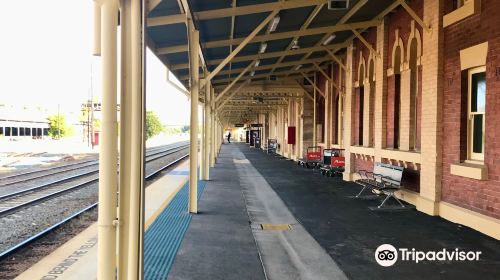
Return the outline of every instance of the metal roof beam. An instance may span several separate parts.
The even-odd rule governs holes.
[[[306,73],[317,70],[313,67],[309,67],[311,68],[302,68],[298,70],[293,70],[276,72],[273,76],[281,77],[282,76],[286,76],[292,74],[299,74],[302,72]],[[214,84],[218,84],[230,82],[234,79],[231,78],[228,78],[224,79],[220,79],[212,80],[213,85]],[[265,78],[269,76],[269,74],[265,73],[267,74],[257,74],[250,78],[254,79],[261,78]]]
[[[360,0],[337,22],[337,25],[341,24],[343,25],[357,12],[369,1],[367,0]],[[325,34],[316,44],[316,46],[321,46],[325,39],[332,35],[335,31]],[[303,58],[304,59],[308,58],[312,53],[311,51],[311,53],[307,53]],[[369,28],[367,27],[360,27],[360,29],[365,28]],[[375,20],[380,21],[380,17]],[[346,40],[345,41],[345,42],[350,41],[350,39]],[[334,54],[338,49],[333,51]]]
[[[297,80],[295,80],[295,81],[300,88],[304,91],[305,95],[306,96],[312,101],[314,101],[314,98],[313,98],[311,93]]]
[[[149,1],[144,1],[146,2],[146,6],[147,12],[146,14],[150,14],[148,13],[150,12],[163,0],[147,0]]]
[[[216,111],[218,111],[230,100],[238,93],[240,89],[248,83],[251,81],[249,80],[248,80],[243,83],[229,96],[217,106],[216,107]]]
[[[204,79],[204,83],[208,82],[224,68],[224,66],[228,63],[255,37],[278,13],[281,10],[278,8],[269,14],[264,21],[263,21],[238,45],[220,64]]]
[[[236,56],[232,61],[233,63],[237,62],[241,62],[250,61],[256,59],[263,59],[279,57],[291,55],[303,54],[304,53],[322,51],[347,47],[348,44],[344,43],[339,44],[335,44],[324,46],[319,46],[307,48],[303,48],[296,50],[287,49],[286,51],[282,51],[272,52],[260,54],[240,56]],[[186,62],[181,64],[173,64],[170,69],[172,70],[187,69],[189,65]],[[217,59],[213,60],[206,61],[208,65],[216,65],[223,61],[223,59]]]
[[[151,17],[147,18],[147,27],[161,26],[163,25],[174,24],[185,23],[186,21],[186,15],[184,14],[179,14],[175,15],[167,16]]]
[[[378,57],[380,57],[379,53],[377,53],[377,52],[369,42],[367,42],[365,38],[354,28],[352,28],[352,31],[354,34],[367,48],[368,49]]]
[[[217,9],[195,12],[193,17],[197,20],[207,20],[228,17],[232,17],[250,14],[269,12],[279,8],[284,9],[289,9],[305,7],[323,4],[327,4],[328,0],[292,0],[284,2],[280,1],[271,3],[258,4],[227,8],[221,9]],[[183,22],[182,18],[178,17],[180,15],[172,15],[168,16],[164,16],[157,20],[157,25],[163,25],[174,24]],[[148,2],[160,2],[162,0],[152,0]],[[149,7],[154,5],[148,4],[148,12],[151,11]],[[149,23],[149,17],[148,22],[149,27]]]
[[[235,85],[237,81],[239,81],[248,70],[255,65],[255,61],[254,61],[248,65],[231,83],[215,98],[215,102],[217,102]]]
[[[325,93],[321,90],[317,86],[307,75],[302,72],[300,73],[316,90],[323,96],[321,97],[325,98]]]
[[[329,49],[325,47],[324,50],[326,50],[331,57],[336,61],[338,65],[340,65],[341,68],[346,71],[347,69],[344,63]]]
[[[320,4],[319,6],[318,4],[308,17],[301,27],[300,30],[304,30],[308,28],[310,24],[314,19],[317,15],[322,9],[324,5],[325,4]],[[301,37],[295,36],[289,44],[287,48],[287,49],[291,49],[291,48],[294,43],[294,41],[299,39]],[[285,56],[281,56],[278,60],[277,63],[281,63]],[[275,70],[275,68],[274,67],[271,71],[272,74]]]
[[[252,69],[256,71],[277,68],[294,66],[304,64],[319,63],[332,60],[328,57],[321,57],[317,58],[299,61],[293,61],[281,63],[265,65],[255,67]],[[247,72],[246,68],[235,68],[237,69],[227,70],[219,72],[219,75],[232,74],[237,74],[237,73],[241,74],[240,70],[241,71]],[[188,79],[190,75],[185,75],[185,76],[178,77],[183,81]],[[247,68],[253,64],[252,62]]]
[[[329,75],[316,63],[313,63],[314,67],[326,78],[327,78],[330,83],[332,83],[333,86],[338,90],[339,90],[339,87],[337,85]]]
[[[353,28],[360,29],[374,27],[379,24],[379,20],[373,20],[367,21],[346,24],[341,24],[329,26],[293,31],[283,32],[261,35],[251,37],[251,36],[233,39],[233,40],[228,39],[206,42],[201,44],[203,48],[210,48],[225,47],[234,44],[240,44],[244,42],[248,43],[252,43],[275,40],[297,37],[321,34],[330,34],[336,32],[350,30]],[[160,48],[162,54],[178,53],[187,51],[187,45],[175,45],[171,47]],[[318,46],[322,44],[319,42]]]
[[[415,12],[405,1],[406,0],[399,0],[399,2],[402,6],[407,12],[422,28],[428,32],[432,31],[430,25],[425,24],[423,21]]]

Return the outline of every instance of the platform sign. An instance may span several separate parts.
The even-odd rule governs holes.
[[[245,127],[244,126],[244,124],[235,124],[234,126],[237,128]]]
[[[263,124],[251,124],[251,128],[252,127],[256,128],[263,127]]]
[[[277,147],[277,139],[268,139],[267,148],[267,153],[276,153]]]
[[[335,167],[344,167],[345,165],[345,157],[342,157],[338,156],[340,157],[332,157],[331,160],[331,165]]]
[[[288,133],[287,144],[290,144],[295,145],[296,143],[296,137],[295,139],[296,133],[296,128],[295,126],[292,126],[288,127]]]
[[[321,151],[313,151],[311,152],[307,152],[307,160],[310,161],[320,161],[321,159]]]
[[[332,149],[324,149],[323,152],[323,164],[327,165],[331,165],[331,159],[334,154]]]

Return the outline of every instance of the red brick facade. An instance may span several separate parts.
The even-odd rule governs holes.
[[[500,0],[481,0],[481,12],[444,28],[443,103],[442,112],[443,116],[442,163],[442,175],[441,200],[465,208],[496,218],[500,219],[500,27],[500,15]],[[450,165],[466,160],[467,136],[467,77],[461,69],[460,58],[460,50],[488,41],[488,50],[486,68],[486,127],[484,163],[488,170],[488,179],[484,181],[476,180],[450,174]],[[391,13],[386,16],[387,32],[387,69],[393,69],[392,53],[396,38],[396,29],[402,41],[404,51],[401,64],[406,63],[409,50],[408,41],[411,34],[412,18],[402,7],[398,7]],[[386,140],[382,149],[395,147],[395,120],[399,119],[395,110],[396,104],[396,76],[389,72],[387,78],[387,90],[381,95],[386,108],[382,122],[387,131],[381,136]],[[420,152],[422,144],[422,121],[425,117],[422,113],[424,104],[422,104],[423,75],[426,65],[417,67],[416,130],[415,151]],[[382,158],[383,162],[399,165],[404,165],[406,169],[403,184],[406,188],[416,192],[420,192],[420,164],[391,159]],[[359,88],[353,89],[351,105],[352,109],[351,145],[359,145],[362,134],[359,129],[363,122],[360,118],[360,101]],[[352,64],[346,66],[351,69],[353,82],[359,82],[358,70],[360,50],[365,61],[364,72],[369,74],[369,50],[359,39],[354,39]],[[332,102],[325,107],[331,112],[331,143],[337,143],[337,127],[341,124],[337,122],[338,91],[334,88],[332,94]],[[355,154],[352,163],[354,171],[360,170],[373,169],[374,157]],[[333,80],[345,90],[345,72],[335,63],[332,70],[327,70],[332,72]],[[375,49],[377,45],[377,28],[372,28],[361,34]],[[420,18],[424,18],[424,0],[415,0],[408,3]],[[318,87],[324,90],[326,79],[318,72]],[[444,0],[446,14],[452,10],[452,0]],[[324,124],[324,112],[318,108],[318,123]],[[415,22],[414,27],[423,35],[425,31]],[[371,106],[375,108],[375,98],[369,101]],[[407,65],[401,65],[401,70],[407,69]],[[363,146],[373,146],[373,139],[369,139],[371,144]],[[365,94],[370,90],[365,84]],[[370,117],[372,121],[376,118],[371,113]]]
[[[442,200],[496,218],[500,218],[500,27],[500,0],[481,0],[481,12],[445,28],[444,89],[443,127],[446,136],[443,140],[443,167]],[[467,88],[466,71],[461,72],[460,55],[460,50],[488,41],[488,51],[486,69],[486,127],[484,163],[488,170],[488,180],[480,181],[450,174],[450,165],[466,159],[467,139]],[[445,12],[452,11],[451,1],[446,1]]]

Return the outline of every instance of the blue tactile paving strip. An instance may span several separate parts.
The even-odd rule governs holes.
[[[185,176],[189,175],[189,171],[185,170],[174,170],[170,172],[169,171],[168,175],[180,175]]]
[[[145,234],[144,245],[144,262],[145,268],[144,272],[146,280],[166,279],[185,233],[193,215],[188,213],[188,181],[175,196],[169,204],[148,229]],[[206,186],[206,181],[198,181],[198,200],[199,200]]]

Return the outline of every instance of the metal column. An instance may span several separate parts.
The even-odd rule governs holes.
[[[131,88],[131,124],[130,122],[132,132],[130,142],[130,151],[131,157],[130,166],[130,200],[128,256],[127,274],[129,279],[142,279],[143,275],[143,243],[144,221],[144,167],[145,117],[145,45],[144,37],[145,15],[145,11],[142,0],[131,0],[131,15],[130,19],[131,33]]]
[[[199,57],[198,53],[199,47],[199,31],[195,29],[192,20],[188,18],[188,24],[187,22],[189,41],[189,57],[190,71],[191,101],[190,132],[190,166],[189,189],[189,204],[188,208],[190,213],[197,213],[197,184],[198,176],[197,172],[198,166],[198,110],[199,88]]]
[[[117,247],[118,260],[117,279],[131,279],[127,277],[129,228],[130,194],[131,183],[130,172],[130,167],[131,155],[130,151],[132,130],[131,125],[131,93],[132,89],[130,75],[131,77],[131,46],[130,42],[131,22],[130,18],[131,12],[131,0],[120,0],[120,20],[121,42],[121,66],[120,83],[121,87],[120,104],[120,154],[119,159],[120,163],[119,168],[119,198],[118,217],[119,221],[118,234],[118,249]]]
[[[316,74],[314,74],[314,78],[313,95],[313,146],[317,146],[317,136],[316,121],[317,109],[316,111],[317,103],[317,99],[316,80]]]
[[[211,88],[210,83],[207,82],[205,86],[205,92],[204,115],[204,140],[203,142],[204,146],[203,153],[204,151],[203,169],[202,180],[209,180],[210,155],[211,129]]]
[[[215,123],[215,113],[216,115],[215,108],[215,103],[214,88],[211,87],[211,100],[210,104],[211,118],[211,137],[210,150],[211,148],[210,155],[211,153],[210,160],[210,166],[213,167],[215,166],[216,155],[215,140],[216,139],[215,128],[216,124]]]
[[[115,279],[116,259],[116,229],[115,227],[117,215],[117,158],[117,55],[117,34],[118,12],[118,0],[107,0],[102,2],[101,17],[101,36],[102,74],[102,111],[101,128],[102,126],[99,160],[99,185],[98,228],[98,279],[102,280]]]

